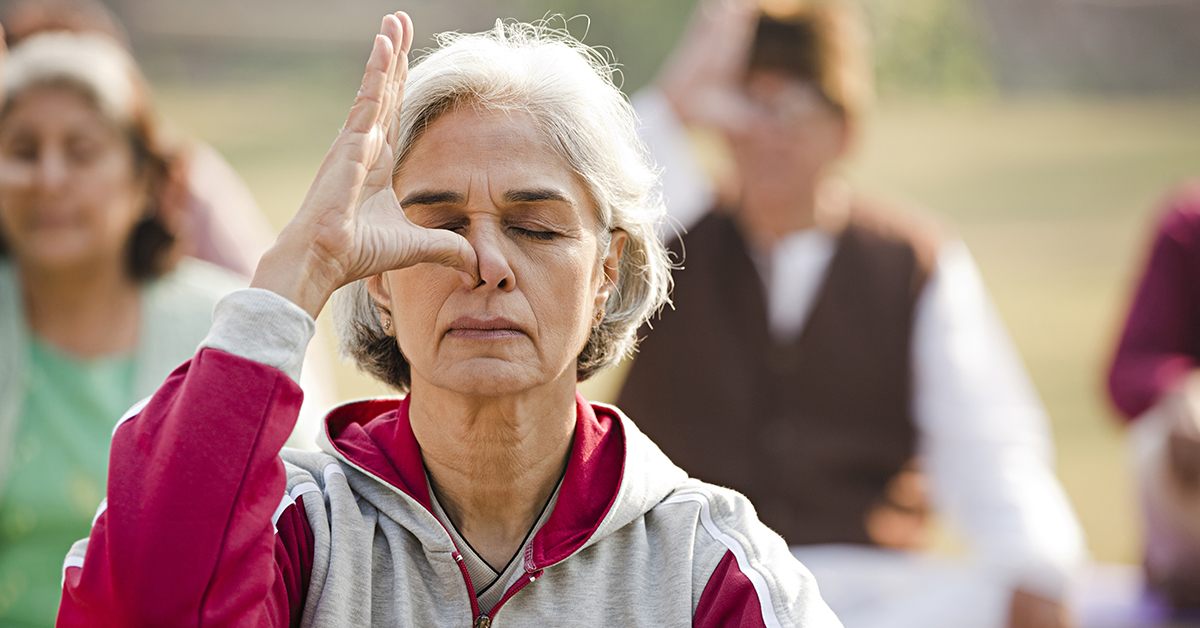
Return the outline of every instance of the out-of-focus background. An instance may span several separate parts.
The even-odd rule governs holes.
[[[1136,510],[1118,423],[1103,394],[1102,378],[1144,251],[1158,200],[1169,187],[1188,175],[1200,175],[1200,3],[1193,0],[862,0],[874,33],[879,99],[847,175],[862,187],[928,208],[969,244],[1049,410],[1058,446],[1058,471],[1083,521],[1096,559],[1136,563],[1140,555]],[[484,30],[500,16],[529,20],[560,13],[569,29],[590,44],[608,47],[620,65],[627,94],[649,83],[685,25],[694,0],[411,0],[407,5],[377,0],[110,0],[109,7],[126,23],[136,55],[153,83],[159,106],[172,125],[215,146],[245,178],[275,227],[280,228],[299,204],[354,95],[381,15],[402,8],[415,18],[418,50],[439,30]],[[348,366],[337,367],[338,393],[343,399],[388,392]],[[587,389],[602,401],[611,395],[611,378]],[[335,346],[328,319],[320,321],[329,347]],[[952,552],[956,543],[947,532],[939,542]]]

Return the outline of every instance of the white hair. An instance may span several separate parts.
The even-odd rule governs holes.
[[[644,147],[638,139],[634,111],[613,81],[614,68],[600,52],[571,38],[568,33],[544,25],[497,21],[493,30],[475,34],[448,33],[437,36],[438,47],[421,59],[411,70],[405,90],[395,164],[397,173],[416,142],[437,117],[462,106],[530,114],[586,187],[594,203],[600,242],[599,257],[608,249],[612,232],[619,229],[628,234],[619,265],[619,281],[606,302],[604,318],[595,326],[577,362],[578,381],[618,361],[635,347],[637,329],[666,302],[671,282],[669,257],[657,234],[666,214],[660,197],[653,192],[656,176]],[[404,392],[409,388],[409,369],[394,339],[383,332],[376,307],[363,280],[340,289],[334,296],[334,315],[342,354],[355,360],[360,368]]]

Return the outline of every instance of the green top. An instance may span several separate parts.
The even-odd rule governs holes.
[[[135,360],[131,354],[82,361],[32,336],[27,344],[28,387],[19,415],[9,479],[0,501],[0,627],[53,626],[59,602],[63,560],[72,543],[87,536],[98,505],[104,497],[110,437],[116,420],[134,403]]]

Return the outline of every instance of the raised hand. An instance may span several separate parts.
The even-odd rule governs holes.
[[[746,104],[738,88],[748,58],[756,24],[757,6],[752,0],[702,0],[697,6],[684,33],[657,77],[657,84],[683,123],[720,128],[740,128],[748,114]]]
[[[316,317],[334,290],[350,282],[391,270],[431,261],[459,270],[471,286],[478,267],[473,249],[463,237],[450,231],[423,229],[407,219],[392,188],[394,151],[399,132],[399,116],[412,41],[412,22],[404,12],[384,17],[381,32],[376,37],[361,86],[345,124],[327,154],[302,205],[260,262],[250,286],[268,289],[285,296]]]

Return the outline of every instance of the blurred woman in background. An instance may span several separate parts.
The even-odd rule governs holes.
[[[174,368],[189,357],[210,327],[212,307],[220,296],[245,284],[240,276],[182,255],[187,240],[179,236],[187,199],[187,163],[180,151],[163,140],[151,105],[147,85],[127,51],[113,39],[96,33],[49,32],[31,36],[13,49],[4,67],[6,101],[0,112],[0,623],[6,626],[51,626],[60,592],[62,557],[75,539],[85,533],[103,494],[113,423],[130,404],[151,393]]]
[[[252,275],[257,261],[274,240],[274,233],[242,178],[218,152],[204,142],[193,140],[178,148],[187,173],[183,180],[182,214],[178,224],[177,243],[182,253],[231,270],[248,278]],[[128,51],[130,47],[128,34],[116,16],[102,4],[93,0],[23,0],[10,5],[2,15],[8,47],[13,48],[26,38],[44,32],[98,33],[109,37]]]
[[[1108,387],[1115,406],[1130,422],[1129,435],[1145,524],[1144,565],[1149,586],[1163,593],[1174,608],[1200,609],[1200,181],[1190,181],[1172,193],[1162,214],[1109,374]]]

